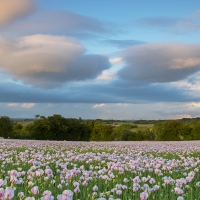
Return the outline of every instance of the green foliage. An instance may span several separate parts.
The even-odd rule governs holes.
[[[192,132],[193,129],[192,128],[188,123],[182,123],[179,130],[180,139],[183,140],[192,140],[193,139]]]
[[[13,126],[13,132],[12,137],[16,139],[19,139],[19,135],[21,134],[23,126],[21,123],[15,123]]]
[[[18,134],[20,133],[23,127],[24,126],[20,123],[16,123],[15,125],[14,123],[13,130],[14,132]]]
[[[0,137],[7,138],[11,137],[13,132],[13,123],[10,119],[9,117],[5,116],[1,116],[0,119]]]
[[[51,137],[50,132],[50,125],[49,121],[45,118],[43,119],[39,119],[34,121],[30,126],[31,126],[30,129],[30,134],[32,139],[41,140],[46,140],[50,138]]]
[[[147,122],[154,122],[151,120],[139,120],[140,124],[138,125],[131,122],[124,121],[104,120],[99,119],[95,120],[86,120],[69,118],[65,118],[60,115],[56,114],[46,118],[45,116],[35,115],[36,119],[32,122],[27,124],[20,121],[14,123],[9,117],[5,116],[1,116],[0,121],[0,137],[8,138],[25,139],[48,140],[57,140],[80,141],[145,141],[143,140],[150,141],[156,140],[165,141],[192,140],[200,140],[200,118],[188,120],[164,120],[166,121],[157,120],[154,126]]]
[[[196,140],[200,140],[200,123],[199,121],[193,129],[192,129],[191,134],[192,136],[191,135],[192,138],[190,139]]]
[[[156,136],[156,140],[161,141],[176,141],[180,140],[180,134],[181,122],[176,120],[169,120],[171,121],[167,121],[163,123],[156,124],[154,127],[155,134]]]
[[[154,141],[155,140],[155,136],[154,132],[147,128],[148,129],[139,130],[137,133],[137,135],[136,140],[141,141]]]
[[[94,126],[92,131],[90,140],[93,141],[112,141],[113,139],[113,131],[114,127],[112,125],[102,124],[102,123],[98,121],[94,123]]]
[[[17,123],[15,124],[14,124],[13,128],[13,132],[11,136],[11,138],[18,139],[31,139],[31,134],[30,136],[31,129],[31,125],[29,124],[23,126],[21,123]]]
[[[115,133],[115,140],[118,141],[128,141],[132,132],[130,129],[132,128],[132,125],[128,124],[122,124],[116,128]]]
[[[88,141],[90,137],[91,129],[90,127],[85,124],[83,124],[77,119],[73,119],[71,118],[67,119],[61,116],[62,115],[58,115],[54,114],[56,115],[50,116],[48,118],[42,117],[40,117],[40,119],[34,121],[34,123],[30,126],[32,126],[31,131],[31,138],[41,140],[58,140],[83,141]]]

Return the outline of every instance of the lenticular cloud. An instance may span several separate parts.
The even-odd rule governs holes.
[[[3,25],[10,23],[34,11],[35,10],[35,6],[33,0],[0,0],[0,26]]]
[[[74,38],[61,36],[43,35],[33,35],[14,40],[10,40],[0,39],[0,48],[1,46],[0,55],[1,60],[0,62],[0,66],[3,71],[11,75],[14,79],[21,80],[26,83],[40,87],[54,87],[68,81],[77,80],[82,80],[94,78],[98,76],[105,69],[109,68],[110,64],[107,57],[99,55],[85,55],[85,51],[84,47],[77,42]]]
[[[171,43],[152,43],[150,44],[144,44],[135,46],[124,51],[120,53],[120,55],[125,63],[125,67],[118,72],[119,77],[123,79],[128,80],[142,82],[158,83],[171,82],[182,80],[195,73],[200,70],[200,45],[198,44]]]

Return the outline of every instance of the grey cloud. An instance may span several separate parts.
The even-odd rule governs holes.
[[[199,17],[196,15],[187,16],[182,18],[178,18],[160,17],[152,17],[140,18],[134,21],[133,24],[145,27],[157,28],[161,30],[166,33],[173,34],[186,34],[199,31],[200,29]]]
[[[178,20],[172,31],[176,33],[183,34],[185,34],[199,31],[200,29],[200,25],[199,21],[197,21],[190,19],[180,19],[182,20]]]
[[[66,82],[74,80],[81,80],[92,79],[98,76],[103,70],[107,69],[111,66],[109,62],[107,57],[99,55],[85,55],[85,50],[83,46],[78,43],[74,38],[53,36],[47,35],[34,35],[21,38],[17,40],[10,41],[4,40],[0,41],[0,48],[1,46],[0,55],[0,68],[6,73],[11,74],[14,79],[23,81],[25,83],[39,87],[48,87],[46,88],[56,87]]]
[[[67,82],[72,81],[81,81],[89,79],[93,79],[100,75],[102,71],[109,68],[110,64],[107,57],[99,55],[94,55],[90,54],[92,55],[83,55],[79,57],[77,57],[77,60],[69,66],[66,64],[65,68],[59,71],[53,72],[49,71],[35,72],[24,74],[17,76],[17,78],[24,81],[24,82],[38,87],[51,88],[57,87]]]
[[[0,102],[13,102],[48,103],[135,103],[158,102],[180,102],[199,101],[200,99],[199,97],[195,97],[191,95],[188,95],[188,92],[184,91],[180,88],[178,88],[163,84],[161,85],[150,85],[135,87],[134,85],[127,87],[120,86],[120,83],[113,82],[109,84],[92,84],[76,85],[72,84],[65,87],[64,86],[59,89],[45,89],[35,88],[28,86],[23,85],[19,85],[12,83],[0,83]]]
[[[167,104],[169,103],[165,103],[162,105],[158,105],[158,106],[154,108],[154,112],[162,116],[182,116],[182,117],[186,116],[191,115],[191,117],[195,117],[199,116],[199,113],[200,109],[198,103],[194,103],[192,102],[190,103],[182,103],[176,104],[178,103],[173,103]]]
[[[101,43],[114,46],[118,48],[126,48],[137,45],[143,44],[144,42],[136,40],[103,40],[105,41],[100,41]]]
[[[130,80],[134,82],[147,83],[156,83],[173,82],[184,79],[190,75],[195,73],[200,70],[200,45],[177,43],[157,43],[153,44],[145,44],[133,47],[118,54],[124,59],[122,60],[126,63],[124,68],[121,69],[118,73],[119,77],[125,80]]]
[[[167,27],[176,25],[176,24],[179,19],[172,18],[166,17],[147,17],[145,18],[141,18],[136,20],[136,23],[139,25],[145,26],[158,27]]]
[[[67,11],[56,11],[38,10],[37,12],[23,20],[11,25],[10,26],[0,30],[4,33],[9,35],[13,35],[13,34],[18,36],[38,34],[64,35],[75,35],[79,34],[88,35],[86,34],[91,35],[91,33],[95,34],[99,34],[111,32],[111,28],[104,23],[97,19],[78,14]]]

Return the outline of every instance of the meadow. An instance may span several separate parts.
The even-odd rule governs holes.
[[[5,139],[1,139],[0,142],[0,199],[33,200],[51,200],[55,199],[62,200],[147,200],[184,200],[200,200],[200,176],[199,172],[200,162],[200,141],[162,142],[87,142],[53,141],[19,140]]]

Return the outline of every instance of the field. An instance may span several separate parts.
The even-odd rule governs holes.
[[[135,124],[128,122],[114,122],[114,126],[117,127],[123,124],[130,124],[134,126],[134,125],[138,126],[136,128],[132,128],[131,131],[136,132],[140,131],[141,130],[147,129],[152,130],[152,129],[154,125],[155,124]]]
[[[114,200],[160,200],[200,200],[200,175],[199,171],[200,163],[200,141],[182,142],[83,142],[70,142],[64,141],[60,142],[52,141],[10,140],[2,139],[0,142],[0,199],[51,200],[55,199],[62,200]]]

